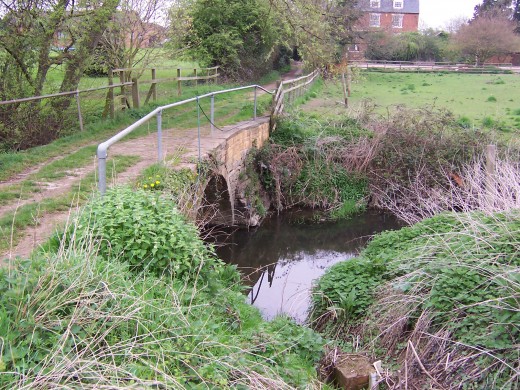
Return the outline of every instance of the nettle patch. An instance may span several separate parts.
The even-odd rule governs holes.
[[[129,264],[131,270],[138,272],[146,271],[159,275],[166,273],[174,275],[179,278],[189,278],[195,275],[204,276],[210,268],[221,262],[199,239],[197,230],[178,210],[172,200],[164,196],[159,192],[127,187],[117,187],[108,191],[104,196],[95,198],[81,212],[74,227],[66,232],[64,238],[65,244],[79,246],[87,245],[95,247],[99,255],[107,259],[116,259]]]

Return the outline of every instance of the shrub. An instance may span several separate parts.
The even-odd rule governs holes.
[[[482,119],[482,126],[488,128],[494,128],[497,124],[497,122],[491,117],[487,116]]]
[[[468,129],[472,127],[472,123],[471,119],[465,116],[461,116],[457,121],[458,124],[463,128]]]
[[[489,102],[495,102],[497,101],[496,97],[492,96],[489,96],[486,101]]]
[[[108,191],[104,196],[93,199],[79,215],[76,225],[66,233],[65,238],[68,245],[80,245],[85,242],[96,245],[99,255],[106,259],[118,259],[127,263],[134,272],[148,271],[158,275],[165,273],[181,278],[193,277],[196,275],[205,276],[209,269],[220,262],[199,239],[197,229],[184,218],[177,210],[174,203],[163,197],[159,193],[125,187],[117,187]]]

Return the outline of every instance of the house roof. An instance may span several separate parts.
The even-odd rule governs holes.
[[[376,13],[379,12],[388,13],[415,14],[419,14],[419,0],[403,0],[403,8],[394,8],[393,5],[394,0],[380,0],[380,8],[374,8],[370,7],[371,0],[358,0],[358,4],[359,8],[363,11]]]

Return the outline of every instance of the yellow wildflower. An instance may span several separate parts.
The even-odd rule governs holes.
[[[148,185],[145,184],[143,187],[144,189],[148,188]]]
[[[158,180],[154,183],[157,185],[161,184],[160,183],[160,181]]]
[[[149,187],[153,187],[152,188],[156,185],[153,183],[149,185],[151,186]]]

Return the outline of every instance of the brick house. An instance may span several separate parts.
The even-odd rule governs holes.
[[[358,7],[361,11],[361,15],[357,23],[356,30],[358,31],[360,38],[357,43],[353,44],[349,49],[349,55],[351,59],[359,59],[363,57],[364,49],[362,38],[364,32],[373,31],[385,31],[396,34],[403,32],[409,32],[418,31],[420,7],[419,6],[419,0],[358,0]]]

